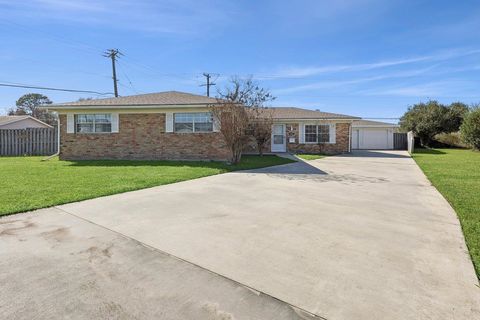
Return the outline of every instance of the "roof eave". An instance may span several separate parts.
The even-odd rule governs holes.
[[[174,104],[134,104],[136,105],[128,104],[106,105],[99,104],[91,105],[60,105],[62,104],[54,105],[47,105],[39,107],[40,109],[47,110],[64,110],[87,109],[142,109],[146,108],[149,109],[153,109],[160,108],[158,109],[181,107],[190,107],[188,106],[197,107],[207,107],[211,105],[217,105],[222,103],[214,102],[216,103],[196,103]]]
[[[365,125],[353,124],[353,127],[360,128],[386,128],[384,127],[391,128],[398,128],[401,126],[393,124],[389,125],[390,124],[382,125]]]
[[[361,119],[359,118],[331,118],[324,117],[326,118],[322,118],[318,117],[320,118],[273,118],[273,120],[278,121],[353,121]]]

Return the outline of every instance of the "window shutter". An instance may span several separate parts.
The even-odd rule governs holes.
[[[111,116],[111,132],[114,133],[118,133],[119,131],[119,114],[117,113],[112,113]]]
[[[165,131],[168,132],[173,132],[173,121],[174,121],[173,117],[173,113],[169,112],[166,113],[165,124]]]
[[[334,123],[332,124],[330,124],[329,131],[329,142],[335,144],[336,142],[336,124]]]
[[[71,113],[67,114],[67,124],[66,122],[67,133],[74,133],[75,131],[75,119],[74,114],[69,114]]]
[[[304,129],[304,125],[303,123],[299,123],[299,143],[301,144],[305,143]]]
[[[214,132],[218,132],[220,131],[220,127],[221,123],[220,124],[220,119],[217,119],[219,118],[213,115],[212,117],[213,119],[213,130]]]

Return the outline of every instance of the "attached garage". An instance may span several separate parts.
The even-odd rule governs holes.
[[[394,149],[394,140],[393,136],[399,126],[395,124],[373,121],[364,120],[354,121],[352,128],[352,149],[366,149],[389,150]]]

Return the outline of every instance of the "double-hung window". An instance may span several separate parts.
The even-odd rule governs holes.
[[[319,125],[305,125],[305,142],[308,143],[328,143],[330,140],[330,126],[327,124],[323,124]]]
[[[203,113],[174,113],[174,131],[177,133],[207,132],[213,132],[213,121],[212,114],[208,112]]]
[[[105,133],[112,132],[112,127],[111,114],[76,114],[75,117],[75,132],[80,133]]]

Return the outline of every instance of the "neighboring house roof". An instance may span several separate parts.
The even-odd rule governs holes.
[[[312,110],[293,107],[272,107],[273,113],[273,119],[293,119],[304,120],[313,119],[311,120],[318,119],[336,119],[343,120],[348,119],[352,120],[357,119],[361,119],[358,117],[341,114]]]
[[[20,116],[0,116],[0,128],[3,126],[10,125],[10,124],[30,119],[37,122],[43,126],[51,128],[53,126],[51,126],[44,122],[31,116],[27,115],[22,115]]]
[[[390,123],[376,121],[364,120],[358,120],[360,121],[356,121],[353,123],[353,127],[390,127],[395,128],[399,127],[399,125]]]
[[[151,106],[174,105],[201,105],[214,104],[218,103],[217,99],[200,95],[175,91],[167,91],[165,92],[153,93],[111,98],[86,100],[48,105],[43,107],[49,109],[85,107],[111,107],[126,106],[130,107]]]

